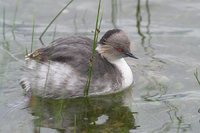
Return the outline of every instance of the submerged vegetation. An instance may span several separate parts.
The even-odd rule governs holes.
[[[115,132],[124,133],[128,133],[130,129],[134,129],[138,127],[135,122],[135,117],[136,113],[131,112],[131,110],[126,106],[124,106],[122,101],[123,95],[122,93],[119,93],[108,96],[94,97],[90,97],[90,101],[86,101],[86,98],[69,99],[63,100],[44,99],[37,97],[32,97],[34,100],[30,104],[31,110],[36,119],[34,119],[34,123],[35,127],[47,127],[65,132],[68,131],[76,133],[110,133]]]

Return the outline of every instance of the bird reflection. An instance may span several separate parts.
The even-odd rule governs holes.
[[[92,132],[97,133],[102,133],[119,132],[128,133],[130,129],[134,129],[136,128],[135,124],[135,120],[133,114],[128,107],[123,105],[122,94],[115,94],[113,95],[106,96],[87,98],[81,98],[64,100],[60,100],[44,99],[37,97],[32,97],[30,101],[30,106],[32,113],[37,119],[34,120],[34,126],[35,128],[34,133],[41,133],[43,128],[47,128],[55,130],[60,133],[69,133],[73,132],[84,133]]]

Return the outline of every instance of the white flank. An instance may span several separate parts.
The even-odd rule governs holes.
[[[38,89],[44,89],[46,85],[51,84],[51,88],[56,88],[69,90],[73,90],[74,88],[73,86],[77,83],[78,79],[77,80],[77,75],[75,75],[75,74],[72,67],[66,64],[56,63],[57,62],[43,63],[38,63],[35,61],[30,59],[28,67],[35,71],[34,76],[29,77],[32,78],[38,78],[35,80],[36,79],[31,80],[36,82],[32,84],[36,85],[34,87]],[[63,87],[62,84],[69,80],[70,78],[70,82],[67,83],[65,87],[66,88],[60,88]],[[47,87],[46,89],[48,89]]]

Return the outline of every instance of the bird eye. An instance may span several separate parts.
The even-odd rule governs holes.
[[[124,49],[120,48],[117,48],[115,49],[119,52],[124,52]]]

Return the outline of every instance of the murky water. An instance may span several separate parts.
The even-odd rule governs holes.
[[[163,132],[172,133],[199,133],[200,129],[200,87],[194,75],[196,71],[200,73],[200,17],[200,1],[198,0],[126,0],[114,0],[104,1],[104,13],[101,30],[101,35],[106,31],[115,27],[120,28],[128,32],[133,43],[132,50],[140,59],[136,60],[127,59],[133,71],[135,80],[135,86],[129,90],[122,93],[109,96],[104,96],[88,99],[60,100],[41,99],[34,96],[28,103],[19,84],[20,76],[20,69],[24,62],[24,56],[27,50],[31,52],[31,45],[33,42],[33,50],[42,46],[38,39],[45,27],[67,2],[63,0],[58,1],[48,0],[41,1],[37,0],[28,1],[22,0],[0,0],[0,80],[0,132],[5,133],[11,132],[16,133],[54,133],[77,132],[88,133],[86,132],[103,133],[117,132],[124,133],[128,132],[137,133],[159,133]],[[63,13],[50,28],[43,39],[46,44],[50,42],[55,38],[76,34],[84,35],[92,38],[95,25],[95,20],[97,11],[98,1],[80,0],[76,0]],[[32,32],[34,19],[35,20],[34,37],[32,43]]]

